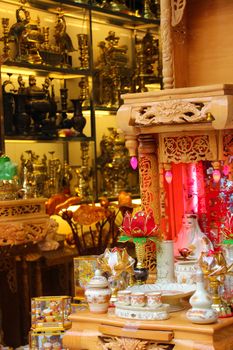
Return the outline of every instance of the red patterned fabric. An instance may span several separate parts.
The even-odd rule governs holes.
[[[182,214],[187,213],[194,213],[198,215],[201,230],[207,234],[207,235],[215,245],[221,241],[221,229],[225,221],[229,211],[233,212],[233,181],[229,180],[229,177],[221,173],[221,178],[219,182],[215,184],[210,170],[211,166],[211,162],[200,162],[196,163],[172,164],[173,179],[171,184],[165,184],[165,188],[167,195],[167,205],[166,212],[168,213],[169,221],[170,236],[174,239],[177,235],[181,227]]]

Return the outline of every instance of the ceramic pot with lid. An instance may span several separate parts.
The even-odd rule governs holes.
[[[106,313],[108,310],[109,303],[111,296],[111,289],[109,288],[108,281],[102,274],[100,270],[97,269],[93,278],[92,278],[87,286],[85,293],[89,307],[90,311],[96,313]]]

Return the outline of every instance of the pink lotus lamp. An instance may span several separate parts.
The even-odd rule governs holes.
[[[134,242],[137,261],[135,272],[135,278],[138,284],[141,284],[147,280],[148,274],[147,268],[145,266],[146,244],[148,240],[154,241],[154,242],[158,240],[158,226],[155,222],[153,215],[152,210],[147,211],[141,210],[134,214],[133,216],[128,212],[125,214],[122,225],[119,230],[123,233],[119,238],[119,242],[126,242],[130,240]]]

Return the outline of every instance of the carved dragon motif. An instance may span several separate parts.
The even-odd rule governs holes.
[[[209,112],[209,104],[200,104],[194,103],[178,100],[174,100],[170,101],[164,101],[156,103],[150,106],[144,106],[135,108],[132,112],[132,115],[135,122],[135,126],[146,126],[166,124],[196,123],[203,122],[209,122],[213,120],[213,118]]]

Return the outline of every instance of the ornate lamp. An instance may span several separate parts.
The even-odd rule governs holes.
[[[165,174],[164,174],[166,182],[169,184],[172,182],[173,174],[172,176],[171,165],[170,163],[166,163],[168,164],[164,164],[164,166]]]
[[[137,262],[136,266],[134,270],[137,284],[143,284],[147,279],[148,275],[148,271],[145,265],[146,250],[145,246],[146,246],[148,240],[156,242],[158,239],[158,225],[155,223],[152,211],[147,212],[142,210],[134,214],[133,216],[128,212],[125,214],[122,225],[120,229],[123,234],[118,241],[123,242],[131,241],[134,243]]]

